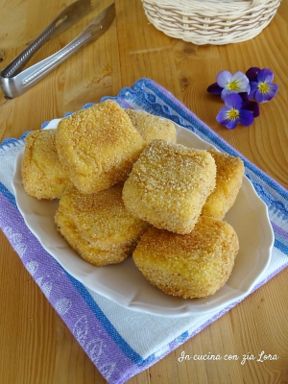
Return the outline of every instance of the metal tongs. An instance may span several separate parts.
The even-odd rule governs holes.
[[[68,44],[57,52],[35,64],[20,72],[19,71],[24,65],[42,45],[48,41],[51,37],[56,35],[65,30],[91,10],[90,0],[79,0],[69,6],[59,14],[37,38],[10,63],[0,74],[0,84],[4,93],[7,98],[14,98],[22,94],[46,75],[80,48],[92,40],[101,36],[110,26],[115,16],[115,7],[114,3],[109,6],[100,13],[88,26],[85,30]]]

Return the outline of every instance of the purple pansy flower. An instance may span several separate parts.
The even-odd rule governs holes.
[[[243,101],[240,95],[236,93],[232,93],[227,95],[223,98],[225,105],[219,112],[216,119],[219,123],[225,126],[229,129],[232,129],[236,127],[238,123],[239,123],[245,126],[248,126],[252,124],[254,119],[253,112],[249,110],[243,108]]]
[[[251,81],[255,81],[257,80],[257,76],[260,71],[260,68],[258,67],[252,67],[247,70],[246,75],[251,83]]]
[[[254,118],[258,117],[260,113],[259,104],[256,102],[252,100],[249,100],[249,97],[247,93],[240,93],[239,95],[241,96],[243,103],[242,109],[243,107],[243,109],[252,111],[253,113]]]
[[[216,81],[215,83],[214,83],[209,86],[208,85],[207,92],[208,92],[215,95],[221,95],[223,88],[218,85]]]
[[[260,115],[259,103],[263,103],[272,99],[276,94],[278,90],[278,85],[273,83],[274,75],[272,71],[266,68],[262,69],[258,67],[251,67],[245,74],[239,71],[233,74],[225,70],[218,73],[216,82],[210,85],[207,89],[210,94],[220,95],[226,105],[219,111],[216,120],[225,126],[229,129],[232,129],[236,127],[238,123],[247,126],[253,123],[254,119]]]
[[[278,90],[278,84],[273,83],[274,75],[270,69],[265,68],[259,70],[254,78],[251,82],[251,91],[249,95],[249,98],[259,103],[263,103],[268,101],[272,99],[276,94]]]
[[[250,92],[250,85],[248,77],[243,73],[240,71],[235,72],[237,73],[232,74],[228,71],[225,70],[218,73],[217,78],[217,83],[219,87],[223,88],[221,93],[222,99],[225,95],[229,94],[234,93]]]

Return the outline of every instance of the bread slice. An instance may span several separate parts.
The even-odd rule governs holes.
[[[139,133],[133,126],[128,116],[123,109],[114,102],[110,101],[97,104],[88,109],[79,111],[67,118],[64,118],[59,124],[56,135],[56,147],[60,161],[73,184],[80,192],[88,194],[97,192],[108,188],[125,179],[131,169],[133,163],[138,157],[144,146],[144,141]]]
[[[194,229],[190,234],[180,235],[150,227],[142,236],[133,254],[133,259],[137,267],[148,281],[166,294],[179,297],[186,299],[190,299],[206,297],[212,295],[222,287],[228,279],[232,271],[234,265],[234,261],[239,249],[238,239],[235,230],[227,223],[208,217],[202,216],[197,223]]]
[[[228,211],[233,205],[235,201],[242,184],[244,173],[244,164],[240,158],[231,156],[214,150],[209,150],[215,161],[217,169],[216,178],[216,186],[214,190],[207,200],[203,208],[202,213],[204,215],[210,216],[219,219],[223,219]]]
[[[139,218],[148,222],[158,228],[168,230],[172,232],[183,234],[191,232],[195,225],[200,215],[203,206],[208,196],[213,190],[215,186],[216,170],[215,162],[213,158],[207,151],[193,150],[182,145],[168,143],[162,140],[156,140],[144,149],[139,158],[135,163],[129,176],[124,185],[123,192],[123,200],[126,207],[132,214]]]

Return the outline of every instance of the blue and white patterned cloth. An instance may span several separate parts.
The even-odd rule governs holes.
[[[0,147],[0,227],[21,259],[24,265],[33,278],[97,368],[110,384],[120,384],[147,368],[220,317],[238,303],[214,311],[201,317],[167,318],[135,312],[124,308],[88,290],[80,283],[68,274],[42,247],[26,226],[17,208],[12,187],[15,157],[23,148],[23,138],[4,140]],[[114,99],[124,107],[139,108],[170,119],[194,132],[223,151],[242,157],[245,163],[246,173],[260,196],[267,204],[275,236],[275,241],[271,263],[264,274],[260,276],[255,289],[264,284],[288,265],[288,194],[286,190],[252,164],[218,136],[166,90],[149,79],[141,79],[130,88],[125,88]]]

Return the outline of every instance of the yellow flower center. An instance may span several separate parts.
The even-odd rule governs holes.
[[[260,93],[265,94],[266,94],[270,91],[270,87],[268,83],[264,82],[260,82],[258,85],[258,89]]]
[[[227,119],[232,120],[237,120],[235,119],[239,118],[239,110],[235,109],[236,108],[232,108],[228,111],[227,111],[226,115]]]
[[[230,82],[227,85],[227,89],[231,91],[239,91],[240,89],[239,82],[238,80],[234,80]]]

